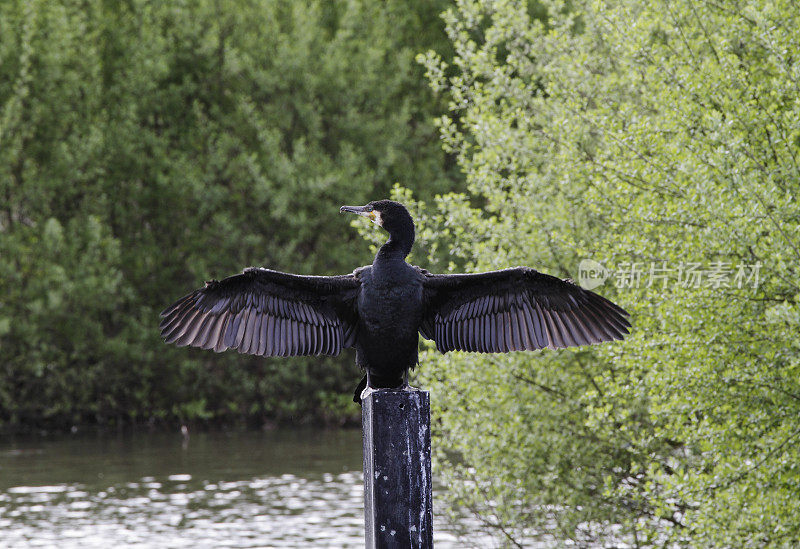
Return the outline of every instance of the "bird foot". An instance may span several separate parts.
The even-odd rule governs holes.
[[[399,389],[405,391],[410,392],[419,392],[421,389],[412,386],[406,383],[405,385]]]

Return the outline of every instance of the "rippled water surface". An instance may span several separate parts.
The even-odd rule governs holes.
[[[179,435],[157,434],[0,441],[0,547],[108,548],[113,547],[238,547],[363,547],[363,488],[361,474],[361,436],[359,431],[280,430],[262,432],[193,434],[187,442]],[[435,521],[436,548],[460,546],[440,520]]]

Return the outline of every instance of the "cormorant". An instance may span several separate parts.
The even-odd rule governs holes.
[[[376,388],[407,387],[407,373],[418,362],[418,333],[435,342],[440,353],[456,350],[487,353],[569,347],[622,339],[630,327],[627,312],[609,300],[571,283],[524,266],[476,274],[434,274],[405,262],[415,239],[414,223],[405,206],[392,200],[379,200],[363,206],[342,206],[339,210],[365,216],[389,232],[389,239],[378,251],[372,264],[341,276],[303,276],[254,267],[219,281],[213,280],[174,303],[161,313],[160,333],[166,342],[222,351],[233,347],[241,353],[265,356],[338,355],[342,349],[355,346],[357,364],[366,372],[353,397],[357,403],[365,386]]]

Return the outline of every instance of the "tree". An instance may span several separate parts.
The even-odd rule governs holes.
[[[0,427],[193,421],[344,420],[358,413],[349,396],[359,376],[352,357],[267,360],[228,353],[220,355],[165,347],[158,337],[158,311],[208,278],[222,278],[252,264],[310,274],[348,272],[369,259],[355,235],[347,233],[336,209],[343,203],[364,202],[384,194],[398,180],[426,193],[444,192],[459,183],[430,120],[436,106],[414,57],[417,47],[448,47],[438,21],[427,16],[441,4],[420,2],[387,5],[379,2],[221,2],[210,0],[181,4],[134,0],[122,3],[94,0],[86,2],[11,1],[0,4],[0,344],[3,356],[0,378]]]
[[[448,220],[454,258],[477,270],[527,264],[560,276],[576,276],[580,259],[597,260],[613,274],[598,290],[633,312],[634,332],[626,342],[593,349],[503,356],[426,355],[420,377],[431,389],[438,424],[439,470],[450,484],[453,508],[473,511],[504,545],[522,545],[534,539],[594,544],[719,546],[760,545],[791,546],[800,538],[797,516],[800,416],[798,276],[800,225],[796,204],[800,137],[796,50],[800,14],[792,2],[733,2],[543,1],[543,20],[532,19],[524,1],[462,0],[444,16],[456,56],[450,66],[431,52],[423,57],[433,89],[450,97],[450,113],[438,119],[444,142],[466,174],[469,195],[446,195],[436,201],[441,211],[425,220],[422,235]]]

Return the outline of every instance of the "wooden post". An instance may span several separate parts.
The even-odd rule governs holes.
[[[428,391],[378,390],[367,390],[362,396],[362,424],[363,430],[366,549],[378,549],[395,547],[429,549],[433,547],[432,535],[433,529],[431,471],[430,406]]]

